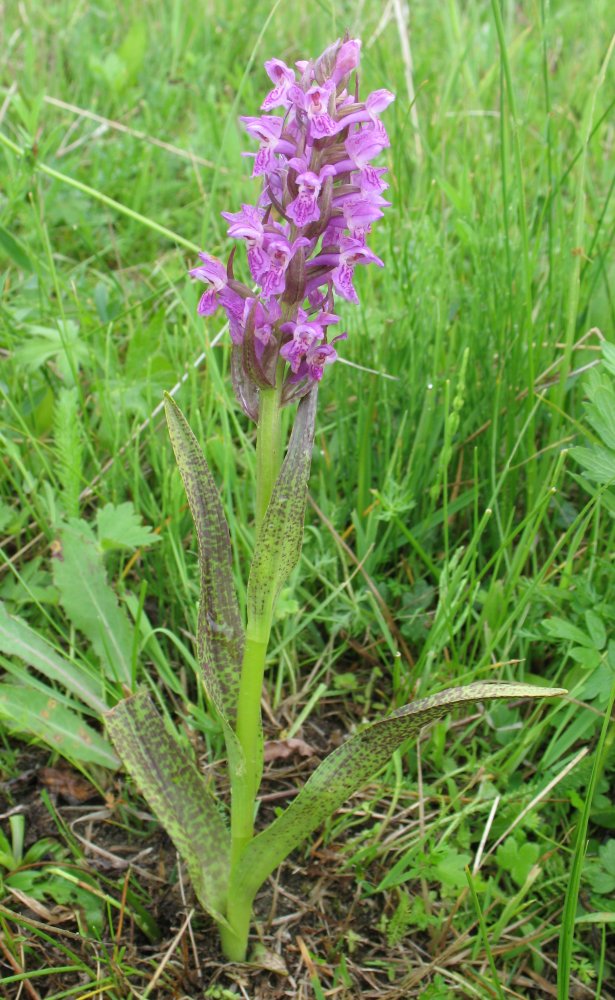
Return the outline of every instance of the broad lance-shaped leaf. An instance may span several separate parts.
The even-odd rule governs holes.
[[[443,716],[456,706],[485,699],[550,697],[567,693],[562,689],[541,688],[525,684],[486,682],[448,689],[401,708],[388,717],[372,724],[346,741],[320,764],[300,793],[280,816],[248,845],[233,876],[229,892],[238,891],[248,899],[284,858],[386,763],[397,748],[426,724]]]
[[[35,668],[50,679],[59,683],[65,689],[78,697],[84,703],[100,713],[104,712],[107,706],[103,698],[103,690],[100,677],[93,677],[86,672],[80,664],[71,661],[55,651],[54,647],[24,621],[8,613],[4,604],[0,600],[0,651],[18,658],[31,667]]]
[[[94,764],[115,770],[119,762],[108,740],[84,721],[77,712],[55,697],[52,690],[46,692],[28,685],[14,684],[0,684],[0,718],[4,726],[11,732],[24,733],[39,739],[68,759],[75,761]]]
[[[216,804],[195,764],[183,749],[176,736],[168,729],[147,692],[142,690],[121,702],[106,715],[107,726],[116,750],[156,816],[166,830],[186,865],[197,896],[203,907],[218,921],[223,921],[229,872],[229,833]]]
[[[201,582],[197,643],[199,661],[203,670],[208,693],[221,717],[230,727],[234,726],[244,643],[244,635],[236,593],[233,582],[232,555],[228,528],[216,486],[200,446],[183,415],[172,398],[166,394],[165,407],[171,441],[183,482],[197,533]]]
[[[313,445],[317,395],[315,386],[299,403],[286,455],[277,480],[260,530],[250,571],[247,596],[248,610],[248,627],[252,636],[262,641],[267,641],[273,606],[285,581],[299,560],[303,537],[303,528]]]
[[[132,665],[131,653],[134,643],[134,629],[107,579],[102,555],[89,524],[79,519],[70,519],[69,523],[60,529],[62,551],[53,564],[54,581],[60,592],[60,602],[73,623],[91,642],[102,663],[106,676],[115,681],[131,685]]]

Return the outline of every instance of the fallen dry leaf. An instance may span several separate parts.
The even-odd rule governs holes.
[[[291,738],[285,740],[269,741],[265,743],[264,750],[264,761],[268,762],[279,759],[285,759],[296,753],[303,757],[310,757],[316,754],[315,749],[303,740],[298,738]]]
[[[38,778],[52,794],[60,795],[69,802],[74,803],[84,802],[99,796],[96,788],[76,772],[66,768],[45,767],[38,770]]]

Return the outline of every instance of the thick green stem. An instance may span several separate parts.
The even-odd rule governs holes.
[[[246,642],[237,710],[236,734],[243,751],[245,765],[242,773],[232,775],[231,854],[231,871],[253,834],[254,803],[261,777],[263,760],[261,715],[260,704],[267,646],[267,642],[248,637]]]
[[[267,649],[271,627],[271,614],[266,620],[247,624],[246,637],[237,707],[236,735],[243,751],[244,765],[241,773],[231,773],[231,873],[226,916],[231,929],[221,926],[220,931],[223,950],[226,956],[233,961],[245,960],[253,898],[235,892],[232,875],[244,850],[254,835],[255,802],[262,774],[263,758],[261,709],[260,705]],[[281,421],[281,394],[284,363],[280,363],[276,388],[260,392],[256,455],[256,533],[258,537],[282,462]]]
[[[231,927],[219,926],[222,948],[225,956],[233,962],[244,962],[246,957],[249,931],[252,913],[253,896],[246,897],[234,892],[231,886],[227,903],[227,919]]]

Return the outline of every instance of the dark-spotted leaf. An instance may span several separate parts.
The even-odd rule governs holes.
[[[186,753],[177,738],[165,724],[147,691],[139,691],[106,714],[107,727],[117,751],[157,818],[165,828],[186,865],[197,896],[202,906],[218,921],[223,921],[229,870],[229,833],[215,800],[194,762]]]
[[[68,759],[85,763],[96,764],[116,770],[119,761],[106,738],[82,720],[78,713],[53,696],[31,686],[0,684],[0,717],[7,728],[12,732],[25,733],[43,742]]]
[[[232,555],[228,528],[216,486],[202,451],[184,416],[171,397],[167,395],[165,399],[166,415],[173,449],[186,492],[197,534],[201,583],[198,623],[198,656],[204,675],[207,691],[221,717],[232,727],[235,720],[241,666],[243,655],[244,635],[233,578]]]
[[[284,858],[390,759],[395,750],[409,738],[417,734],[424,725],[445,715],[456,706],[485,699],[502,698],[506,699],[548,697],[564,694],[562,689],[541,688],[524,684],[484,682],[446,690],[401,708],[388,717],[370,725],[350,738],[323,761],[312,775],[300,793],[280,816],[251,842],[245,851],[234,874],[230,892],[239,891],[247,897],[251,896]]]
[[[317,396],[315,388],[299,402],[287,452],[272,494],[259,534],[251,567],[248,585],[248,627],[251,637],[267,642],[269,624],[275,601],[285,581],[298,561],[301,551],[305,510],[312,453]]]

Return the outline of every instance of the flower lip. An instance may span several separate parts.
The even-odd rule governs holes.
[[[274,88],[269,93],[266,97],[261,106],[262,110],[269,110],[278,106],[288,107],[289,103],[288,96],[288,90],[294,84],[295,78],[295,72],[281,60],[273,58],[265,63],[265,69],[271,80],[274,84]]]
[[[221,290],[227,283],[227,274],[226,267],[219,260],[204,252],[199,252],[199,256],[203,264],[194,268],[189,271],[190,276],[212,284],[217,291]]]

